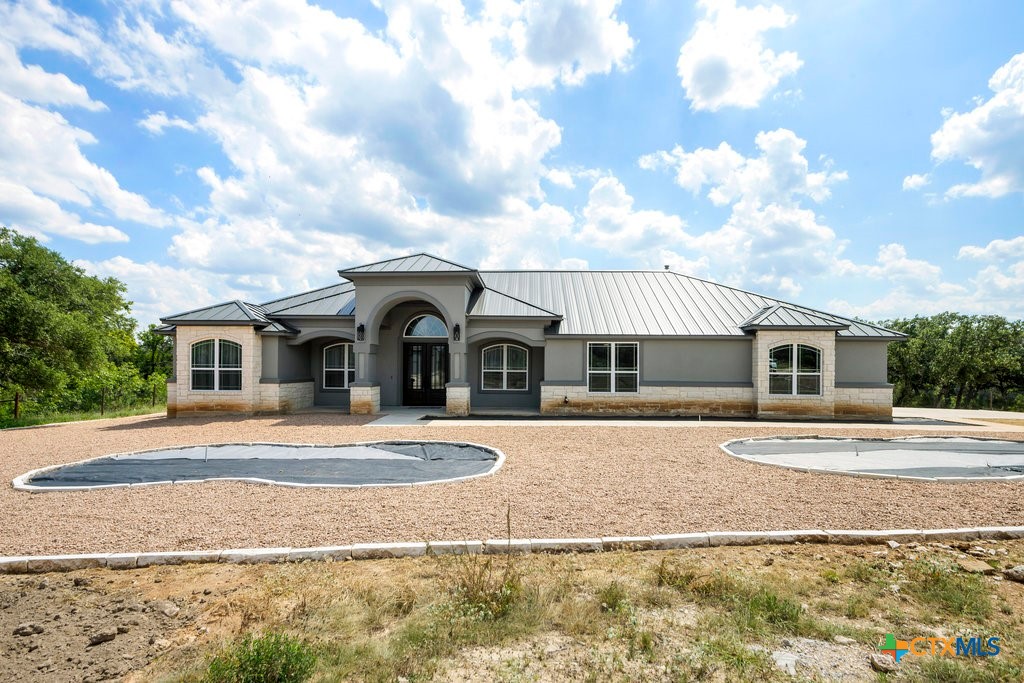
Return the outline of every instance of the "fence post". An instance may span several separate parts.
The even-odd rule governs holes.
[[[155,407],[157,391],[157,388],[155,384],[152,389],[152,394],[151,407]]]
[[[15,391],[14,400],[14,416],[15,420],[20,419],[20,393]]]
[[[102,387],[101,392],[100,412],[101,416],[104,415],[105,409],[105,405],[106,389]]]

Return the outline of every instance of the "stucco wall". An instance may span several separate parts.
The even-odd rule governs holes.
[[[888,342],[882,341],[845,341],[837,338],[836,345],[836,381],[838,385],[845,382],[854,383],[869,383],[886,384],[888,380],[887,375],[887,354]]]
[[[696,340],[692,339],[648,340],[641,341],[641,382],[665,382],[670,381],[728,383],[750,383],[752,379],[751,359],[752,339],[742,338],[735,340]]]
[[[549,339],[545,347],[545,369],[544,373],[545,381],[553,383],[562,382],[580,382],[584,381],[586,344],[585,340],[573,339],[566,340],[560,339]]]
[[[340,409],[347,410],[350,404],[350,389],[325,389],[323,381],[323,348],[338,343],[351,343],[350,339],[326,337],[313,340],[308,343],[310,350],[306,368],[307,374],[313,378],[314,393],[313,398],[314,404],[318,406],[325,406],[336,407]]]

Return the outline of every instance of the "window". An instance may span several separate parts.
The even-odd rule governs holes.
[[[323,388],[328,389],[347,389],[355,380],[355,357],[354,348],[351,343],[339,343],[327,346],[323,350]]]
[[[498,344],[487,347],[482,350],[482,389],[487,390],[528,391],[528,349],[519,346],[508,344]]]
[[[195,391],[241,391],[242,385],[241,345],[232,341],[217,339],[211,339],[194,343],[191,348],[191,389]]]
[[[637,342],[589,342],[588,347],[588,391],[600,393],[638,393],[639,357]]]
[[[404,336],[409,337],[437,337],[448,338],[448,331],[444,322],[434,315],[427,314],[416,317],[407,325]]]
[[[769,393],[779,395],[821,395],[821,351],[813,347],[800,344],[788,344],[772,348],[769,353]]]

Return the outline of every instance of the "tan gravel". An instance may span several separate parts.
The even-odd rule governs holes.
[[[919,483],[803,473],[743,462],[721,452],[716,445],[731,438],[809,432],[780,426],[609,427],[595,422],[580,427],[492,426],[365,427],[366,418],[322,413],[252,418],[129,418],[0,433],[0,522],[0,555],[331,545],[361,542],[503,537],[506,505],[511,506],[512,536],[542,538],[635,535],[713,530],[756,530],[814,528],[930,528],[987,525],[1024,525],[1024,483]],[[503,449],[508,459],[496,475],[466,482],[397,489],[299,489],[237,483],[220,483],[36,494],[15,491],[8,482],[29,469],[113,453],[176,445],[257,440],[330,444],[392,438],[446,439],[477,442]],[[928,433],[921,430],[850,429],[842,434],[885,436]]]

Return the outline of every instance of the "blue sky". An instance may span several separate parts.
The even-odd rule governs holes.
[[[337,268],[423,250],[484,268],[671,268],[799,303],[872,320],[950,310],[1024,317],[1024,4],[1007,2],[788,2],[549,0],[286,2],[206,2],[202,0],[55,3],[37,0],[0,5],[0,223],[34,235],[90,272],[125,280],[139,322],[230,298],[259,301],[335,282]]]

